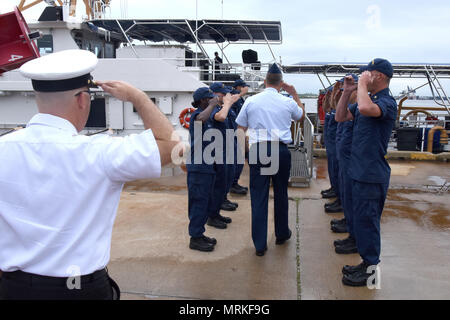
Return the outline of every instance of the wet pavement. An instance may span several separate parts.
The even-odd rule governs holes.
[[[381,290],[345,287],[341,282],[341,267],[346,264],[357,264],[361,261],[358,255],[336,255],[332,243],[335,239],[344,238],[346,234],[337,235],[331,232],[329,221],[334,218],[342,218],[342,214],[325,214],[323,208],[327,200],[320,198],[320,191],[329,187],[326,164],[326,159],[315,159],[314,177],[309,188],[290,188],[289,224],[294,236],[285,244],[277,247],[273,230],[273,200],[269,205],[268,251],[264,257],[256,257],[251,237],[251,216],[249,196],[231,196],[230,200],[238,202],[239,208],[234,212],[221,212],[234,220],[225,231],[206,226],[206,235],[214,237],[219,241],[214,252],[206,253],[190,250],[188,232],[186,175],[182,174],[177,176],[130,183],[124,188],[114,228],[109,271],[122,289],[124,299],[365,299],[450,299],[450,192],[446,190],[450,177],[450,164],[440,162],[390,161],[392,171],[390,188],[382,218]],[[248,170],[246,166],[240,184],[248,186]]]

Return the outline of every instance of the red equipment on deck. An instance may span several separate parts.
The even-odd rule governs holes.
[[[30,31],[26,22],[18,8],[16,6],[15,11],[0,15],[0,75],[5,72],[19,68],[23,64],[28,61],[40,57],[38,49],[33,39],[39,37],[39,33],[30,34]]]

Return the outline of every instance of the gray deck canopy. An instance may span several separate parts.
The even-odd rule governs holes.
[[[103,19],[89,21],[95,26],[120,33],[124,32],[129,38],[137,40],[157,42],[168,41],[173,41],[181,43],[196,43],[196,37],[199,43],[220,43],[227,42],[252,44],[259,43],[265,43],[280,44],[282,41],[281,22],[277,21],[254,21],[232,20],[162,20],[157,20]]]
[[[368,64],[366,63],[335,63],[305,62],[283,66],[283,70],[285,73],[296,74],[317,74],[333,76],[341,76],[350,73],[359,73],[359,68]],[[450,77],[450,64],[436,64],[422,63],[424,64],[416,63],[393,63],[394,77],[399,78],[426,78],[428,73],[426,69],[432,68],[435,74],[441,78],[446,78]]]

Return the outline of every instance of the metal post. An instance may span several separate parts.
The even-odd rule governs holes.
[[[128,43],[131,47],[137,58],[139,58],[139,56],[133,46],[130,40],[126,34],[118,20],[116,18],[116,22],[121,30]]]
[[[195,37],[197,41],[198,35],[198,0],[196,0],[196,24]],[[196,46],[195,61],[195,65],[198,66],[198,44],[196,40]]]

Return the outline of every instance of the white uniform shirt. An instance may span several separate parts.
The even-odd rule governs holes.
[[[243,127],[249,128],[249,143],[251,144],[263,141],[280,141],[288,144],[292,142],[291,133],[291,120],[298,120],[303,116],[303,111],[293,99],[279,94],[275,88],[266,88],[264,91],[251,97],[247,98],[236,120],[237,124]],[[266,129],[267,134],[263,133]]]
[[[112,229],[124,182],[139,179],[159,177],[161,170],[159,150],[151,130],[121,138],[99,135],[90,137],[78,134],[74,126],[67,120],[47,114],[37,114],[31,119],[26,128],[0,138],[0,269],[9,272],[19,270],[36,274],[60,277],[89,274],[106,266],[109,260]]]

